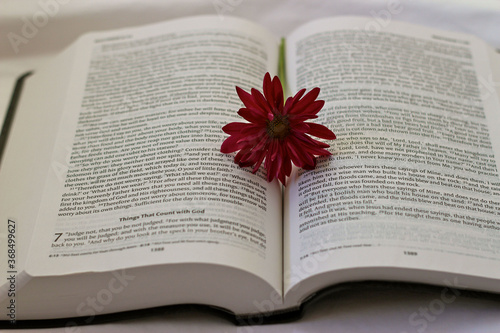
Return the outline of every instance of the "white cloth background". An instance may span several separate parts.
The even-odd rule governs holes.
[[[185,16],[202,14],[230,15],[248,18],[265,26],[278,36],[284,36],[300,24],[316,18],[340,15],[359,15],[371,17],[379,24],[389,24],[393,20],[405,21],[443,29],[469,33],[479,36],[500,50],[500,0],[458,0],[454,1],[380,0],[301,1],[297,0],[172,0],[168,1],[156,0],[0,0],[0,118],[5,109],[15,77],[28,70],[34,70],[84,32],[145,24]],[[354,292],[342,293],[324,298],[307,308],[304,318],[291,323],[264,326],[236,327],[224,319],[194,308],[175,308],[158,315],[104,324],[73,328],[50,329],[51,332],[199,332],[372,332],[500,332],[500,302],[459,296],[448,305],[441,301],[441,291],[432,292],[396,291]],[[39,27],[22,43],[16,47],[9,41],[8,34],[13,33],[22,36],[24,25],[37,19]],[[417,322],[410,320],[417,312],[417,319],[428,318]]]

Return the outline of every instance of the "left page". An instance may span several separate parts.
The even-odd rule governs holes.
[[[220,20],[214,17],[195,17],[145,27],[84,36],[74,47],[78,49],[71,71],[72,78],[64,94],[66,102],[60,111],[62,115],[27,263],[27,271],[32,277],[109,270],[169,263],[209,263],[234,267],[254,273],[281,292],[281,190],[277,182],[268,184],[260,172],[255,175],[236,166],[231,155],[224,155],[219,152],[225,134],[221,131],[222,125],[240,119],[236,112],[242,105],[235,91],[236,84],[244,89],[261,86],[264,72],[275,73],[278,65],[278,41],[265,30],[251,23],[235,19]]]

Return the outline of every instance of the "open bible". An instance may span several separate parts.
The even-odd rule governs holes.
[[[177,304],[203,304],[226,310],[239,318],[263,318],[297,311],[304,302],[323,289],[343,283],[370,280],[412,282],[500,293],[500,145],[499,58],[493,49],[475,37],[394,22],[378,32],[368,28],[368,18],[342,17],[315,21],[298,28],[285,38],[285,48],[281,48],[280,39],[253,23],[235,18],[193,17],[153,25],[84,35],[49,63],[26,78],[10,124],[0,169],[0,217],[3,230],[2,282],[0,297],[3,319],[9,321],[80,317],[89,322],[98,315]],[[242,106],[234,87],[261,89],[264,72],[276,73],[285,60],[288,92],[321,87],[320,98],[326,102],[316,121],[331,128],[338,136],[330,148],[333,156],[318,158],[316,170],[294,169],[286,187],[266,181],[263,167],[255,174],[234,164],[233,156],[220,153],[224,124],[239,120],[236,111]]]

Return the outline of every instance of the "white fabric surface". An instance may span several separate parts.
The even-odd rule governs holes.
[[[144,24],[183,16],[203,14],[228,15],[244,17],[262,24],[279,36],[284,36],[299,24],[321,17],[341,15],[361,15],[371,17],[381,24],[390,24],[391,20],[405,21],[444,29],[476,34],[500,50],[500,0],[489,0],[391,1],[399,4],[397,13],[389,13],[390,2],[383,0],[368,1],[358,0],[325,1],[271,0],[186,0],[105,0],[70,1],[66,0],[0,0],[0,117],[5,110],[14,79],[27,70],[35,69],[83,32]],[[264,326],[236,327],[226,320],[200,310],[191,308],[171,309],[161,315],[85,327],[50,329],[51,332],[189,332],[398,332],[500,332],[500,302],[458,296],[456,300],[442,307],[440,292],[430,293],[407,291],[377,291],[369,293],[344,293],[325,298],[308,307],[303,318],[291,323]],[[16,50],[9,41],[7,35],[11,32],[21,35],[26,20],[33,22],[34,18],[40,20],[38,31]],[[410,320],[411,315],[427,310],[429,314],[426,321],[416,324]],[[219,14],[216,7],[223,3],[225,12]],[[51,14],[44,17],[43,8]]]

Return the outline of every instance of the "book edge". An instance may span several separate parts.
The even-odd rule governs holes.
[[[28,71],[17,78],[8,106],[7,111],[4,118],[2,127],[0,133],[0,165],[1,167],[2,158],[5,151],[11,127],[13,122],[24,84],[26,78],[30,76],[34,72]]]
[[[407,282],[384,280],[365,280],[363,281],[346,282],[324,288],[312,294],[296,307],[278,310],[267,313],[245,314],[238,314],[219,307],[201,304],[181,304],[164,306],[97,315],[93,317],[77,317],[54,319],[20,320],[13,324],[5,321],[0,323],[0,328],[47,328],[70,327],[94,325],[133,319],[138,319],[161,315],[171,310],[178,311],[195,311],[222,318],[238,326],[256,326],[292,322],[302,318],[307,309],[324,298],[347,293],[360,292],[394,292],[403,291],[418,294],[441,295],[444,288],[450,288],[443,285],[435,285],[423,283]],[[456,288],[461,297],[466,297],[472,299],[483,299],[500,303],[500,294],[469,289]]]

